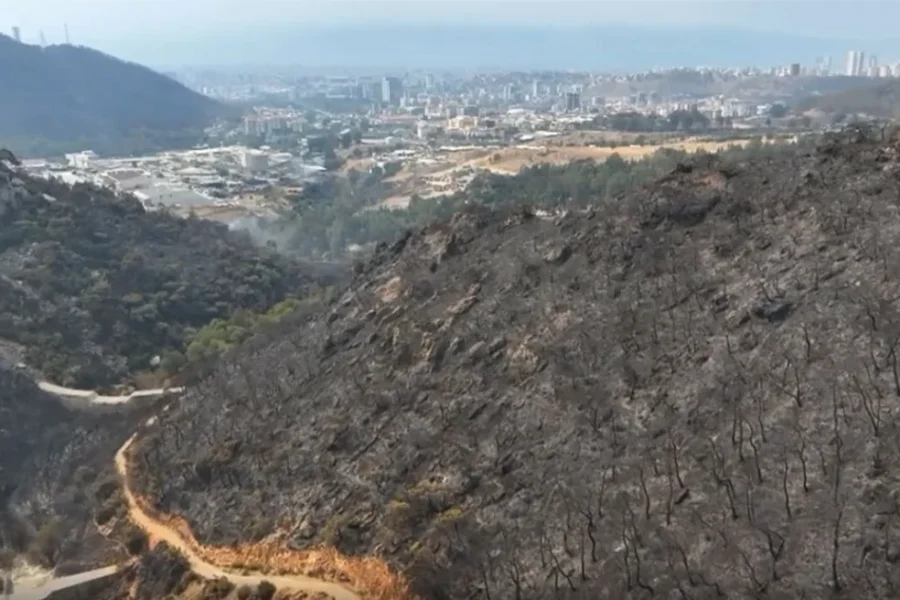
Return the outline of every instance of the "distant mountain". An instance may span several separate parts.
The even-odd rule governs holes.
[[[830,94],[809,98],[798,104],[796,108],[801,111],[816,109],[829,113],[860,114],[882,118],[894,118],[900,115],[900,80],[887,80],[860,86],[856,88]]]
[[[90,148],[98,152],[112,154],[148,151],[152,149],[188,145],[198,140],[203,127],[216,117],[228,114],[229,109],[211,99],[191,91],[175,81],[145,67],[123,61],[89,48],[63,45],[44,48],[20,43],[0,34],[0,144],[21,155],[50,154]]]

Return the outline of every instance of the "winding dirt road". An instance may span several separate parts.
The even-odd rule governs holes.
[[[82,390],[64,387],[45,381],[41,381],[38,385],[41,390],[64,398],[77,399],[93,404],[126,404],[134,400],[142,398],[155,398],[170,393],[179,393],[183,391],[183,387],[162,388],[134,391],[127,395],[111,396],[100,395],[96,392],[91,390]]]
[[[155,542],[165,542],[183,554],[196,574],[206,579],[223,578],[238,586],[244,585],[255,586],[264,580],[268,581],[278,588],[299,592],[316,593],[323,592],[330,595],[336,600],[363,600],[360,595],[341,585],[301,575],[279,576],[272,576],[255,573],[247,575],[240,575],[226,571],[205,561],[179,532],[149,515],[137,500],[128,483],[128,451],[137,436],[132,436],[118,451],[115,458],[116,470],[123,480],[123,488],[131,520],[137,525]]]

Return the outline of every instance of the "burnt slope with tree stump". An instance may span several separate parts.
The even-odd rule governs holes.
[[[118,533],[127,509],[121,499],[113,463],[115,452],[153,411],[153,406],[89,408],[70,409],[58,398],[44,392],[22,371],[0,361],[0,548],[10,548],[19,553],[26,553],[31,561],[66,574],[73,574],[119,562],[124,556],[122,545],[101,535],[95,524],[106,525]]]
[[[286,258],[273,250],[255,247],[247,236],[228,231],[226,226],[195,218],[182,219],[160,212],[146,212],[135,198],[119,197],[107,190],[83,184],[71,186],[56,181],[31,178],[0,163],[0,351],[5,341],[21,351],[17,358],[59,385],[90,389],[117,384],[137,372],[149,369],[154,356],[183,351],[193,332],[216,318],[228,318],[241,309],[260,314],[290,295],[304,296],[313,286],[334,284],[344,276],[339,267],[318,265]]]
[[[900,307],[900,214],[896,192],[900,171],[900,145],[860,132],[782,160],[725,165],[710,157],[680,166],[662,179],[587,211],[554,219],[474,208],[382,247],[330,314],[230,356],[140,440],[134,462],[138,487],[162,511],[185,516],[202,543],[224,544],[280,534],[288,546],[332,544],[345,553],[382,554],[409,577],[423,598],[817,598],[885,598],[900,595],[898,483],[900,479]]]

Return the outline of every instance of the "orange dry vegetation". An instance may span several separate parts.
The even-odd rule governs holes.
[[[280,575],[296,574],[349,585],[369,600],[417,600],[405,578],[391,569],[383,560],[373,557],[348,557],[329,547],[319,547],[301,551],[287,549],[277,542],[262,542],[251,544],[242,544],[232,547],[210,547],[200,544],[196,539],[188,523],[179,516],[161,514],[144,498],[135,494],[135,500],[143,511],[165,526],[177,532],[196,555],[203,560],[217,567],[239,571],[248,570]]]

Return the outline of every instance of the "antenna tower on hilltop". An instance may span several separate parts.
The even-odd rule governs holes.
[[[68,27],[67,22],[65,25],[64,23],[65,36],[65,40],[67,45],[70,44],[70,40]]]
[[[45,36],[43,30],[41,30],[40,33],[40,43],[42,48],[46,47],[46,41]]]

